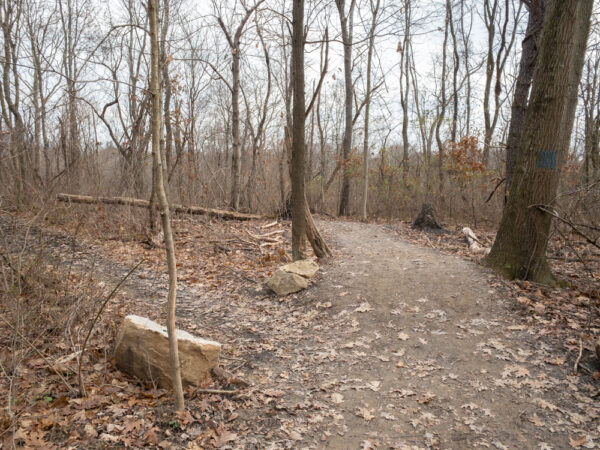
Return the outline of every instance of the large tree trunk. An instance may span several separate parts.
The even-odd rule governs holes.
[[[304,200],[304,209],[306,233],[306,237],[311,245],[315,254],[318,258],[322,258],[332,256],[332,252],[317,228],[312,216],[308,202],[305,195]],[[293,177],[291,157],[292,149],[292,142],[289,129],[285,126],[284,133],[284,144],[286,153],[288,156],[288,165],[290,177]]]
[[[305,197],[305,128],[304,64],[304,32],[303,28],[304,16],[304,0],[293,0],[293,7],[292,63],[291,61],[292,71],[293,97],[292,128],[291,188],[292,214],[292,251],[294,261],[304,258],[302,251],[306,229],[306,218],[304,209]]]
[[[151,52],[152,130],[152,149],[153,161],[157,169],[153,188],[158,198],[164,235],[164,241],[166,249],[169,280],[167,308],[167,327],[169,343],[169,353],[171,372],[171,377],[175,394],[175,406],[177,411],[184,411],[184,401],[177,338],[176,333],[175,314],[177,283],[176,263],[173,236],[171,226],[169,206],[164,185],[160,142],[162,119],[159,63],[158,24],[158,15],[157,0],[148,0],[148,13],[150,17]]]
[[[511,118],[506,146],[506,167],[505,200],[509,193],[513,177],[514,169],[517,159],[518,152],[528,100],[529,92],[532,80],[538,53],[538,47],[540,35],[542,30],[545,7],[546,0],[532,1],[529,7],[529,18],[525,37],[522,44],[521,58],[519,68],[511,110]]]
[[[495,242],[486,260],[487,264],[510,279],[519,278],[546,284],[556,284],[557,280],[551,272],[546,259],[546,252],[552,217],[537,206],[542,205],[552,208],[558,187],[561,170],[569,145],[577,99],[577,90],[581,75],[590,23],[593,0],[551,0],[545,18],[538,60],[534,75],[532,93],[526,115],[512,187]]]

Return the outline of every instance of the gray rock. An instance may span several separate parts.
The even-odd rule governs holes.
[[[279,268],[272,276],[267,283],[267,286],[275,293],[282,296],[297,292],[308,287],[308,283],[307,279],[294,273],[287,272]]]
[[[286,272],[293,273],[301,276],[307,278],[311,278],[318,271],[319,267],[314,261],[310,260],[298,260],[298,261],[284,265],[280,269]]]

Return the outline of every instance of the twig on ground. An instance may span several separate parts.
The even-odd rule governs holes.
[[[82,372],[82,363],[87,343],[91,335],[95,325],[105,307],[110,300],[116,293],[119,288],[127,279],[144,261],[144,259],[142,259],[121,279],[106,298],[99,309],[91,324],[85,339],[82,346],[81,353],[79,358],[78,371],[78,382],[79,386],[80,394],[83,397],[87,396],[83,379]]]
[[[251,383],[241,378],[236,376],[222,368],[218,367],[214,367],[212,370],[213,375],[223,380],[229,384],[243,386],[251,386]]]
[[[574,374],[577,374],[578,370],[579,363],[582,357],[583,349],[583,337],[584,336],[580,335],[579,342],[579,353],[574,365]]]
[[[198,389],[197,388],[196,393],[203,394],[210,394],[231,395],[235,395],[239,393],[241,391],[237,390],[230,390],[210,389]]]
[[[279,223],[276,219],[276,221],[266,224],[260,227],[263,229],[269,228],[277,225]]]
[[[71,393],[76,393],[76,391],[58,370],[54,366],[38,348],[34,345],[18,330],[10,323],[4,317],[0,316],[0,320],[1,319],[13,330],[19,335],[24,342],[42,358],[50,370],[57,374]]]

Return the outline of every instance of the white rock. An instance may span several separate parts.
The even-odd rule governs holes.
[[[115,358],[119,369],[129,374],[145,380],[152,381],[161,387],[168,388],[172,386],[170,373],[168,336],[166,328],[149,319],[134,315],[129,315],[123,321],[117,335],[115,349]],[[217,365],[221,347],[220,343],[196,337],[182,330],[177,330],[176,334],[178,342],[182,381],[184,385],[199,386],[208,372]]]

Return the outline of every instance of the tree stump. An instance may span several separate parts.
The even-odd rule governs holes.
[[[443,231],[444,229],[441,225],[437,220],[435,216],[435,212],[434,207],[432,203],[424,203],[419,214],[413,223],[412,227],[413,229],[428,230],[438,230]]]

